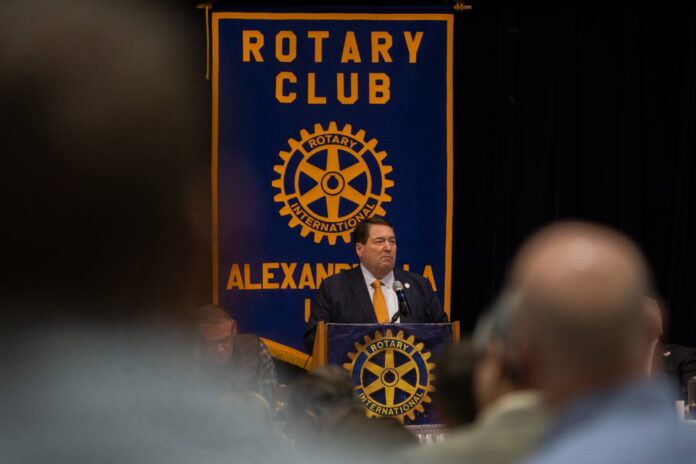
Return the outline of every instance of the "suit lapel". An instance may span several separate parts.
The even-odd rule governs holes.
[[[358,304],[355,310],[361,314],[365,320],[377,322],[369,293],[360,266],[358,266],[348,272],[349,281],[351,290]]]

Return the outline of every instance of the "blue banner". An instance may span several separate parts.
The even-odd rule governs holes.
[[[452,188],[452,14],[423,13],[294,13],[216,12],[212,14],[213,84],[212,190],[213,197],[213,300],[233,315],[241,332],[254,332],[265,338],[274,356],[303,366],[307,357],[302,341],[310,301],[323,278],[358,264],[350,234],[357,222],[374,214],[385,215],[394,225],[398,245],[397,264],[429,279],[448,315],[450,300]]]

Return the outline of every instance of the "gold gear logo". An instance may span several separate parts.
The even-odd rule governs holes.
[[[416,412],[424,413],[423,403],[431,403],[429,395],[435,388],[430,384],[434,377],[431,372],[435,365],[428,362],[432,354],[423,351],[423,343],[415,344],[413,335],[404,340],[403,331],[399,331],[395,337],[388,328],[384,336],[379,331],[375,331],[375,338],[371,339],[367,334],[364,338],[364,344],[355,343],[356,352],[347,353],[351,361],[343,365],[352,375],[356,387],[356,394],[367,410],[369,417],[385,416],[394,417],[403,423],[405,416],[414,421]]]
[[[340,235],[346,243],[350,243],[350,233],[360,221],[375,214],[386,215],[382,205],[392,199],[385,191],[395,184],[385,176],[392,171],[392,167],[382,164],[387,155],[385,151],[374,151],[378,141],[374,139],[365,142],[365,133],[362,129],[353,135],[351,124],[346,124],[340,132],[333,120],[325,131],[320,124],[315,124],[313,134],[301,129],[299,141],[292,138],[288,140],[290,151],[280,151],[279,155],[284,164],[274,166],[274,171],[280,175],[271,185],[281,191],[273,197],[275,201],[283,204],[280,210],[281,216],[292,215],[288,225],[293,228],[301,225],[301,236],[306,237],[310,232],[314,232],[314,242],[319,243],[325,235],[333,246]]]

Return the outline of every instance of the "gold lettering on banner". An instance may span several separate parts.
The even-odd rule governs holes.
[[[307,263],[265,262],[260,264],[240,263],[233,263],[230,267],[228,275],[226,289],[231,290],[291,290],[318,289],[324,279],[341,272],[358,266],[358,263]],[[437,292],[432,265],[426,265],[422,275],[431,283],[433,290]],[[404,269],[408,269],[408,264],[403,264]]]
[[[333,275],[334,264],[329,262],[326,268],[322,263],[317,263],[316,268],[316,283],[317,289],[320,285],[322,280],[329,276]]]
[[[314,40],[315,47],[314,62],[317,63],[321,63],[323,58],[323,39],[329,38],[329,31],[308,31],[307,36]]]
[[[243,49],[243,61],[248,63],[251,59],[251,55],[253,55],[256,62],[264,62],[260,52],[260,51],[264,44],[264,36],[259,30],[244,30],[242,35]]]
[[[395,40],[406,47],[409,64],[417,63],[420,49],[424,35],[423,31],[403,31],[403,42],[400,34],[393,35],[387,31],[369,31],[369,37],[361,37],[361,42],[369,55],[369,63],[363,63],[355,31],[346,31],[343,37],[333,37],[328,30],[307,30],[300,33],[290,30],[281,30],[276,33],[271,41],[271,47],[275,46],[273,53],[277,62],[290,65],[296,62],[299,57],[311,58],[312,63],[324,63],[328,60],[337,60],[342,64],[360,64],[364,66],[381,63],[392,63],[394,59],[391,53]],[[302,102],[310,105],[325,104],[331,99],[345,105],[355,104],[359,98],[358,92],[360,80],[367,80],[367,98],[369,104],[382,105],[391,101],[391,76],[382,72],[336,72],[334,81],[333,75],[320,74],[316,69],[290,69],[280,70],[276,75],[275,84],[275,97],[278,102],[286,104]],[[262,52],[267,38],[260,30],[242,30],[242,61],[246,63],[264,63]],[[341,41],[339,47],[326,47],[332,41]],[[336,55],[329,57],[325,51],[338,49]],[[406,54],[400,55],[396,58],[406,60]],[[298,99],[298,90],[302,98]],[[297,88],[296,84],[300,84],[301,88]]]
[[[360,63],[361,60],[355,35],[355,31],[347,31],[345,36],[343,50],[341,59],[341,63],[349,63],[347,62]]]
[[[300,282],[298,288],[301,289],[306,288],[315,289],[317,288],[314,283],[314,278],[309,263],[305,263],[303,266],[302,271],[300,278]]]
[[[243,281],[240,270],[239,265],[235,263],[231,267],[226,288],[228,290],[235,288],[244,289]]]
[[[345,92],[344,73],[337,73],[337,100],[343,104],[352,104],[356,102],[358,98],[358,73],[350,73],[350,95],[346,98]]]
[[[287,63],[295,60],[297,53],[297,36],[291,31],[284,31],[279,32],[276,36],[276,58],[279,62],[283,62]],[[285,46],[286,42],[288,50],[285,53]]]
[[[287,288],[296,289],[297,287],[293,278],[293,274],[296,267],[297,267],[297,263],[291,263],[289,264],[285,263],[281,263],[282,270],[285,276],[283,282],[281,286],[282,290]]]
[[[298,34],[290,30],[280,30],[275,35],[275,48],[274,53],[277,61],[284,63],[294,62],[298,55],[312,55],[314,64],[324,62],[325,43],[331,39],[330,31],[324,30],[306,30],[306,39],[298,42]],[[389,63],[393,61],[390,52],[393,45],[394,38],[390,32],[384,31],[369,31],[369,38],[371,62],[376,63],[382,62]],[[252,61],[263,62],[261,50],[265,43],[265,36],[260,30],[242,30],[242,60],[247,63]],[[361,56],[355,31],[350,30],[345,32],[342,41],[340,63],[362,63]],[[408,63],[417,63],[417,55],[423,36],[423,31],[412,32],[404,30],[403,35],[409,58]]]
[[[409,54],[409,63],[416,63],[418,50],[423,36],[423,32],[421,31],[416,32],[415,37],[410,34],[412,33],[408,31],[404,31],[404,36],[408,50]]]
[[[286,81],[290,83],[297,83],[297,77],[291,72],[280,72],[276,77],[276,99],[281,103],[291,103],[295,100],[296,96],[296,92],[291,92],[285,93],[284,91],[285,87],[284,84]]]
[[[391,56],[389,54],[389,50],[392,45],[392,35],[385,31],[372,31],[371,35],[372,55],[372,62],[377,64],[380,60],[380,55],[384,62],[392,62]]]
[[[426,265],[423,272],[423,277],[425,277],[430,283],[434,292],[438,291],[436,286],[434,277],[432,267],[431,265]]]
[[[263,277],[262,284],[264,289],[277,289],[280,285],[276,282],[271,282],[275,277],[271,269],[279,269],[279,263],[262,263],[263,274],[262,272]]]
[[[307,102],[310,104],[326,104],[326,97],[316,95],[315,73],[308,73],[307,80],[308,85]]]
[[[255,290],[263,288],[261,283],[251,283],[251,269],[250,264],[244,264],[243,268],[244,270],[244,283],[245,289],[250,290]]]
[[[391,92],[390,88],[391,78],[386,73],[368,73],[369,99],[369,104],[385,104],[391,99]],[[358,100],[359,78],[359,73],[351,73],[349,78],[350,92],[346,96],[346,80],[345,73],[336,73],[335,87],[329,90],[332,96],[335,92],[336,100],[343,104],[353,104]],[[298,78],[293,72],[286,71],[277,73],[275,83],[275,96],[277,101],[281,103],[294,103],[298,94],[292,84],[298,84]],[[307,97],[305,102],[309,104],[327,104],[327,95],[319,94],[317,89],[320,81],[324,89],[330,86],[316,73],[307,73],[306,82]]]
[[[387,103],[390,99],[390,79],[385,73],[370,73],[369,78],[369,102],[372,104],[382,104]]]

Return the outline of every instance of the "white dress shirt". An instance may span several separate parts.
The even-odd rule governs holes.
[[[393,288],[394,280],[394,275],[392,270],[385,277],[381,279],[381,290],[385,299],[386,304],[390,321],[393,316],[398,312],[398,298]],[[371,301],[374,301],[374,296],[375,290],[372,286],[372,284],[376,279],[361,263],[360,265],[368,291],[369,292]],[[400,322],[400,318],[396,318],[396,322]]]

